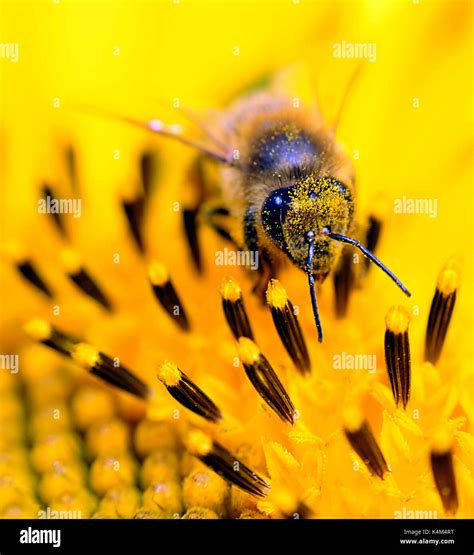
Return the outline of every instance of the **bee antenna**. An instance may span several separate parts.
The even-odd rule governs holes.
[[[390,277],[409,298],[411,294],[403,283],[371,252],[367,249],[358,241],[352,238],[347,237],[343,235],[331,232],[328,228],[324,228],[322,231],[329,237],[337,241],[350,244],[357,248],[368,258]]]
[[[318,340],[321,344],[323,340],[323,332],[320,318],[317,303],[312,265],[314,256],[314,245],[315,233],[312,231],[308,231],[305,236],[305,239],[308,244],[308,253],[305,271],[307,275],[310,294],[313,312],[318,335]]]

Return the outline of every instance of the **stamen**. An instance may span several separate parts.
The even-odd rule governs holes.
[[[192,259],[198,273],[202,273],[202,259],[200,246],[198,238],[198,227],[197,220],[199,213],[199,209],[183,209],[183,221],[185,234],[189,247]]]
[[[81,291],[103,306],[107,311],[111,312],[113,309],[112,303],[101,289],[95,282],[84,267],[83,267],[79,257],[72,249],[66,248],[61,253],[62,261],[66,269],[67,274],[69,278]]]
[[[342,248],[341,258],[338,267],[334,274],[333,278],[335,297],[335,310],[337,318],[342,318],[346,316],[351,292],[355,283],[355,277],[353,259],[353,249],[346,247]]]
[[[145,399],[151,394],[150,390],[146,384],[129,370],[92,346],[85,343],[79,343],[73,349],[71,353],[71,358],[86,368],[92,373],[110,384],[139,397]]]
[[[28,260],[24,260],[16,263],[16,268],[24,278],[39,290],[43,293],[50,298],[53,298],[53,294],[49,286],[45,282],[36,269],[32,261]]]
[[[367,422],[358,411],[350,409],[345,412],[344,418],[345,422],[344,427],[345,434],[351,446],[367,467],[371,474],[383,479],[385,473],[389,471],[388,466]]]
[[[425,341],[425,359],[433,364],[437,363],[441,354],[456,300],[456,295],[459,284],[459,274],[453,262],[449,262],[442,270],[439,275],[437,285],[431,306],[427,327]]]
[[[128,222],[130,230],[138,248],[142,254],[144,251],[144,245],[142,231],[142,227],[145,204],[145,199],[142,194],[138,194],[135,198],[122,200],[122,206]]]
[[[66,237],[67,233],[65,225],[61,214],[54,211],[49,212],[52,219],[58,230],[62,236]],[[49,184],[44,184],[42,187],[42,195],[45,200],[49,197],[49,198],[54,199],[55,197],[54,193],[52,189]]]
[[[65,150],[65,157],[66,167],[71,185],[72,189],[77,192],[79,189],[76,152],[70,144]]]
[[[295,408],[285,389],[269,362],[254,342],[247,338],[241,337],[238,342],[238,353],[248,377],[258,393],[264,400],[275,412],[281,419],[293,425],[295,416]]]
[[[148,150],[143,152],[140,158],[140,172],[143,189],[146,198],[148,197],[152,188],[153,181],[155,177],[157,168],[157,157],[155,152],[151,150]]]
[[[311,366],[308,352],[302,331],[292,303],[288,297],[286,291],[277,279],[271,279],[268,284],[266,295],[276,329],[288,353],[296,367],[304,374],[310,372]]]
[[[441,498],[445,511],[452,514],[456,513],[458,506],[458,496],[453,464],[452,447],[451,439],[444,434],[436,438],[431,453],[431,465],[436,487]]]
[[[370,215],[368,219],[368,227],[366,233],[366,241],[367,249],[371,252],[375,254],[376,248],[380,238],[382,226],[382,220],[374,215]],[[369,272],[368,271],[371,265],[370,263],[370,259],[364,256],[364,264],[365,272]]]
[[[117,359],[112,359],[92,346],[74,337],[63,333],[43,319],[35,319],[28,322],[24,327],[28,334],[45,345],[69,357],[106,382],[143,399],[149,397],[151,391],[144,382],[125,367],[120,364]]]
[[[207,193],[206,180],[204,176],[203,163],[202,159],[198,157],[195,162],[191,165],[185,177],[186,186],[182,189],[183,198],[182,202],[184,207],[182,211],[184,230],[193,264],[200,275],[203,270],[201,247],[199,240],[199,218],[202,206],[206,199]]]
[[[393,307],[388,313],[386,317],[385,348],[385,359],[393,395],[397,405],[402,402],[404,410],[410,397],[411,373],[411,368],[410,349],[408,331],[409,320],[410,318],[409,313],[402,307]]]
[[[154,261],[150,266],[148,274],[155,296],[165,310],[180,327],[185,331],[189,331],[190,325],[187,315],[175,289],[173,284],[170,279],[168,272],[165,266]]]
[[[160,367],[157,377],[164,384],[171,396],[191,411],[209,420],[215,422],[222,418],[222,413],[212,400],[175,365],[170,362],[166,361]]]
[[[223,282],[220,290],[222,297],[222,305],[226,320],[234,336],[237,340],[241,337],[254,338],[250,323],[246,312],[242,295],[242,291],[238,283],[233,278],[226,278]]]
[[[238,459],[222,445],[212,440],[209,436],[198,430],[194,430],[188,435],[187,446],[191,454],[195,456],[203,462],[223,478],[232,484],[247,492],[256,496],[265,497],[269,492],[270,486],[267,482]]]
[[[24,328],[28,335],[34,339],[62,354],[67,356],[71,356],[72,349],[80,342],[80,340],[70,335],[64,334],[45,320],[40,318],[36,318],[27,322]]]

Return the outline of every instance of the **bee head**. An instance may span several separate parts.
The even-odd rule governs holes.
[[[342,243],[350,244],[357,248],[393,280],[408,297],[411,293],[396,276],[371,252],[357,240],[346,235],[350,229],[353,217],[354,203],[351,188],[330,176],[318,179],[309,178],[290,186],[277,189],[268,196],[262,206],[261,215],[262,226],[267,235],[307,276],[313,312],[320,342],[324,338],[317,303],[315,289],[315,278],[323,277],[329,273],[333,267]]]
[[[262,206],[261,215],[263,229],[270,239],[302,270],[307,271],[308,245],[308,233],[312,233],[311,237],[314,242],[314,255],[312,259],[312,274],[326,274],[332,269],[341,245],[331,240],[327,234],[327,230],[337,233],[346,233],[351,225],[353,214],[353,199],[351,189],[336,179],[326,177],[321,179],[308,178],[291,186],[277,189],[269,195]]]

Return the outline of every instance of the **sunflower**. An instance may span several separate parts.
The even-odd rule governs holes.
[[[471,145],[471,5],[467,2],[313,2],[302,0],[251,3],[191,1],[74,3],[69,1],[3,2],[2,87],[2,367],[0,371],[0,517],[31,518],[62,514],[75,518],[411,518],[417,515],[469,518],[474,515],[472,321]],[[209,116],[264,77],[304,59],[306,71],[287,72],[292,98],[305,104],[316,90],[321,111],[329,122],[339,117],[338,138],[355,165],[358,187],[358,213],[367,241],[407,283],[413,296],[407,302],[385,277],[349,251],[317,296],[326,332],[324,343],[318,344],[303,275],[290,267],[268,283],[265,302],[253,293],[247,268],[216,264],[216,254],[233,248],[224,229],[217,235],[193,209],[197,196],[193,150],[82,109],[86,106],[143,120],[154,114],[195,134],[198,130],[180,108],[190,107]],[[204,168],[209,181],[215,178],[214,167]],[[70,202],[63,211],[53,207],[62,200]],[[367,58],[359,72],[359,56]]]

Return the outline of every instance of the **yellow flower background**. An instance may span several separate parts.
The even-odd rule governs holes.
[[[87,340],[146,379],[158,393],[147,418],[160,420],[184,437],[189,423],[207,430],[271,482],[271,494],[259,503],[232,487],[230,516],[239,516],[244,509],[280,517],[303,501],[316,516],[332,518],[391,518],[401,509],[444,511],[429,466],[430,445],[440,429],[452,437],[460,517],[474,517],[472,322],[472,7],[468,1],[190,1],[2,1],[0,42],[19,44],[18,62],[0,58],[1,238],[1,353],[20,353],[20,373],[31,387],[42,387],[40,377],[61,367],[79,388],[90,380],[84,372],[26,337],[22,325],[30,318],[39,316]],[[376,43],[376,61],[366,61],[345,105],[337,135],[355,165],[360,218],[374,211],[383,213],[383,234],[377,253],[414,294],[408,301],[382,273],[372,269],[363,289],[354,292],[346,319],[334,319],[332,284],[324,284],[319,300],[326,341],[317,345],[305,276],[296,269],[287,269],[280,278],[294,304],[298,306],[313,365],[311,377],[298,375],[273,329],[270,313],[250,294],[251,282],[244,269],[215,266],[214,257],[226,244],[209,229],[202,229],[206,272],[201,278],[195,274],[184,239],[179,209],[192,149],[80,110],[82,104],[138,118],[162,117],[166,122],[185,121],[172,102],[201,111],[223,108],[230,99],[263,76],[301,63],[308,78],[292,80],[294,95],[305,100],[313,90],[326,120],[333,121],[359,60],[333,57],[334,43]],[[258,346],[272,362],[301,416],[292,430],[265,409],[240,366],[235,367],[236,348],[222,312],[219,287],[224,276],[233,275],[241,285]],[[146,266],[135,249],[118,201],[138,186],[138,158],[145,148],[157,150],[160,167],[144,228],[149,256],[166,264],[194,327],[190,334],[181,333],[154,300],[146,275]],[[110,317],[66,281],[60,257],[63,244],[47,215],[37,214],[41,183],[52,182],[59,196],[70,196],[63,152],[71,144],[77,153],[83,215],[68,222],[72,242],[90,271],[116,304],[118,310]],[[412,394],[407,410],[395,409],[383,360],[384,317],[392,305],[402,303],[411,312]],[[454,257],[461,271],[461,285],[446,343],[438,366],[423,363],[424,333],[437,276],[445,261]],[[182,408],[178,421],[171,416],[179,406],[156,379],[157,362],[171,359],[206,391],[227,417],[216,429]],[[368,419],[392,472],[382,481],[374,478],[358,460],[342,433],[344,410],[356,405]],[[52,304],[20,278],[11,263],[10,247],[13,243],[33,261],[57,295]],[[196,495],[184,486],[184,505],[166,506],[170,514],[199,506],[223,515],[224,482]],[[334,353],[376,353],[377,373],[332,369]],[[403,197],[437,200],[437,217],[393,213],[393,202]],[[141,419],[148,407],[120,393],[120,422]],[[108,490],[92,478],[93,507]],[[203,465],[183,456],[183,477]],[[135,505],[150,508],[145,495]],[[108,514],[103,502],[98,513]]]

